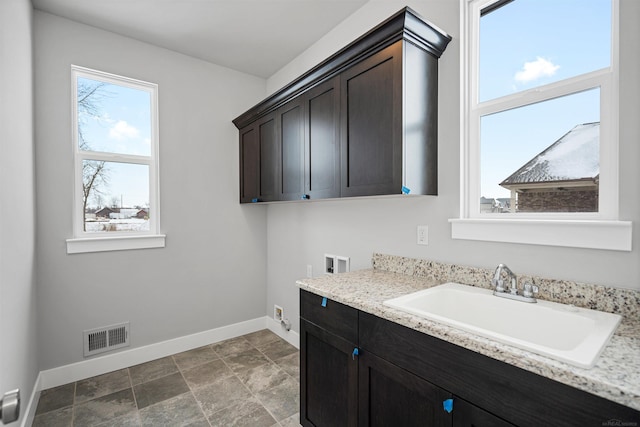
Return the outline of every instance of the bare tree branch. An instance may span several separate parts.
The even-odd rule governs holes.
[[[86,231],[86,216],[88,200],[90,196],[100,196],[104,194],[100,188],[104,185],[108,185],[108,171],[104,161],[84,161],[83,166],[83,213],[85,221],[83,221],[83,230]]]
[[[94,81],[93,83],[81,82],[77,82],[77,99],[79,148],[82,150],[91,150],[90,142],[86,140],[85,135],[84,128],[87,124],[87,119],[100,119],[103,113],[102,109],[101,102],[109,94],[105,89],[107,83]],[[86,231],[86,217],[88,201],[90,197],[99,198],[103,195],[102,187],[108,186],[108,169],[104,161],[95,161],[91,160],[83,162],[82,172],[83,186],[83,230]]]

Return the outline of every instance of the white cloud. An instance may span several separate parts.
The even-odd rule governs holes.
[[[525,62],[522,69],[516,73],[514,77],[517,82],[525,83],[539,79],[539,78],[553,76],[560,66],[554,64],[548,60],[540,57],[537,57],[535,61],[529,62]]]
[[[97,120],[104,123],[108,123],[110,124],[115,123],[115,120],[111,118],[108,112],[104,112],[101,116],[97,118]]]
[[[139,134],[139,130],[133,126],[129,125],[126,121],[120,120],[114,126],[110,128],[109,132],[109,136],[114,139],[121,140],[125,138],[136,138]]]

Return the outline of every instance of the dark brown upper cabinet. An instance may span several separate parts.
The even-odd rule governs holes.
[[[280,184],[280,171],[281,167],[279,162],[280,148],[277,142],[277,121],[274,113],[262,117],[250,125],[240,130],[240,165],[241,169],[240,180],[240,199],[241,203],[260,201],[274,201],[279,200],[278,191]]]
[[[340,77],[335,77],[322,83],[305,93],[303,97],[306,111],[305,122],[305,198],[315,199],[332,198],[340,197],[340,136],[339,132],[340,116]]]
[[[259,192],[259,162],[260,158],[259,153],[258,137],[256,127],[251,125],[240,130],[240,202],[245,203],[251,202],[255,198],[257,202],[257,196]]]
[[[402,183],[402,54],[403,42],[397,42],[355,65],[341,74],[341,195],[346,197],[391,194],[401,194]]]
[[[304,100],[300,98],[295,98],[273,112],[264,116],[240,130],[240,199],[241,203],[256,202],[266,202],[290,200],[298,200],[303,196],[305,187],[305,137]]]
[[[277,139],[281,151],[279,161],[282,166],[281,171],[281,180],[278,192],[278,200],[297,200],[301,198],[304,193],[305,179],[304,168],[305,148],[304,104],[302,98],[295,98],[277,110],[276,116],[278,120]]]
[[[276,93],[232,121],[240,131],[240,202],[273,201],[398,194],[403,193],[429,195],[437,195],[437,62],[451,38],[421,18],[409,8],[405,8]]]

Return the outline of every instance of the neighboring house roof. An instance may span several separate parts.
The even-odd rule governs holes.
[[[104,207],[96,211],[97,214],[105,213],[109,214],[107,213],[117,212],[118,210],[119,209],[115,208]]]
[[[577,125],[571,130],[499,184],[507,188],[511,186],[517,187],[526,184],[540,184],[545,183],[587,180],[592,181],[598,178],[599,172],[599,138],[600,122]]]

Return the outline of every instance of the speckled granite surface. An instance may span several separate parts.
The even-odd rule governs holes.
[[[463,347],[543,376],[633,408],[640,411],[640,324],[639,317],[640,292],[620,290],[598,286],[556,281],[534,277],[526,278],[541,287],[538,298],[611,312],[615,312],[624,316],[624,320],[592,369],[582,369],[442,324],[384,306],[383,301],[450,281],[489,288],[493,271],[379,254],[372,257],[373,269],[297,281],[297,285],[301,288],[363,311],[414,329]]]
[[[591,309],[619,314],[628,319],[635,319],[640,321],[640,292],[632,290],[619,289],[597,285],[550,279],[536,276],[518,275],[519,283],[531,283],[539,287],[537,298],[544,300],[563,303]],[[373,254],[372,261],[373,269],[382,270],[430,279],[439,283],[454,282],[490,289],[494,270],[441,263],[427,260],[380,254]]]

